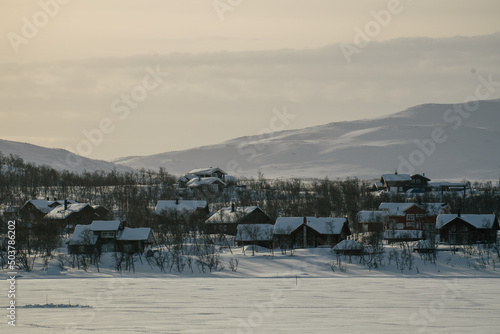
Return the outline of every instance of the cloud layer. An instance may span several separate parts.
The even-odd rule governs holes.
[[[477,74],[492,75],[494,80],[500,82],[500,34],[498,34],[471,37],[429,38],[402,38],[381,42],[373,41],[358,54],[354,54],[350,65],[346,60],[338,43],[314,49],[290,49],[231,52],[146,54],[127,57],[111,57],[74,60],[0,64],[0,119],[3,139],[23,141],[45,146],[75,149],[80,141],[86,138],[82,131],[98,129],[101,119],[108,119],[114,124],[113,131],[103,134],[102,143],[95,145],[90,157],[108,159],[121,156],[150,154],[216,143],[234,137],[255,134],[267,126],[273,115],[273,108],[285,108],[296,116],[288,127],[297,128],[337,121],[376,117],[396,112],[420,103],[459,103],[472,93],[477,84]],[[147,67],[169,73],[156,88],[150,90],[140,89],[148,73]],[[130,110],[126,118],[112,106],[115,101],[125,99],[128,94],[139,98],[131,101],[138,105]],[[146,97],[139,95],[143,90],[147,93]],[[498,90],[492,98],[500,97]]]

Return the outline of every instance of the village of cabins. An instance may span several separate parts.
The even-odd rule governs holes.
[[[225,187],[236,186],[238,181],[219,168],[194,169],[178,179],[177,189],[179,196],[176,200],[159,200],[154,210],[157,215],[177,213],[178,216],[195,214],[204,220],[207,233],[227,235],[238,246],[251,244],[269,248],[285,248],[289,249],[327,246],[342,250],[340,246],[344,240],[354,240],[363,234],[378,233],[386,243],[426,240],[432,237],[438,243],[452,245],[486,243],[496,243],[499,226],[497,217],[493,214],[451,214],[451,207],[446,203],[381,203],[377,211],[360,211],[357,216],[356,236],[352,234],[353,227],[347,217],[278,217],[275,222],[259,206],[228,206],[211,213],[207,200],[183,200],[182,195],[188,194],[193,197],[202,192],[220,193]],[[101,252],[112,252],[141,253],[156,246],[155,232],[149,227],[130,228],[126,222],[115,219],[112,211],[103,206],[77,202],[73,200],[47,199],[31,199],[19,208],[8,207],[3,213],[5,218],[16,218],[23,222],[44,221],[58,227],[58,232],[70,235],[67,245],[69,254],[79,254],[96,248]],[[432,191],[466,191],[468,184],[445,182],[432,183],[425,175],[394,174],[383,174],[379,181],[373,184],[373,191],[411,194]]]

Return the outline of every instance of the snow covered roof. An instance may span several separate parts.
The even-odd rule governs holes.
[[[363,248],[362,244],[354,240],[343,240],[333,247],[334,250],[355,250],[353,249],[359,250]]]
[[[122,223],[118,220],[112,220],[108,221],[96,220],[91,223],[90,228],[91,231],[116,231],[120,228],[121,224]]]
[[[76,225],[72,236],[69,242],[69,245],[91,245],[95,244],[97,240],[97,236],[92,233],[91,234],[90,225]]]
[[[189,187],[197,187],[203,185],[209,185],[215,183],[213,182],[218,182],[222,184],[222,185],[226,185],[225,184],[220,178],[216,177],[203,177],[201,178],[194,178],[187,182],[186,186]]]
[[[185,174],[187,175],[181,176],[178,180],[178,181],[183,182],[187,182],[192,179],[197,178],[198,178],[200,177],[194,174]]]
[[[209,218],[206,221],[206,223],[236,223],[238,222],[252,212],[258,209],[261,209],[257,206],[245,206],[243,207],[235,207],[233,212],[231,207],[225,207],[219,210]]]
[[[162,211],[169,210],[184,211],[193,212],[198,209],[202,209],[208,206],[206,201],[190,200],[161,200],[157,202],[155,210],[156,214],[161,214]]]
[[[152,232],[151,228],[130,228],[126,227],[118,233],[117,240],[126,240],[133,241],[148,240],[151,238],[149,238]]]
[[[321,234],[340,234],[344,225],[346,221],[346,218],[318,217],[306,217],[307,225]],[[274,226],[274,234],[288,234],[292,232],[302,225],[304,221],[304,217],[280,217],[276,220],[276,224]]]
[[[379,211],[360,211],[358,214],[358,221],[361,222],[373,223],[378,222],[383,222],[383,212]]]
[[[86,203],[77,203],[75,204],[68,204],[66,210],[64,205],[60,205],[51,210],[49,213],[44,216],[44,219],[65,219],[74,213],[79,212],[85,208],[90,205]]]
[[[404,216],[407,209],[414,205],[417,205],[414,203],[381,203],[379,206],[379,210],[383,210],[386,214],[393,216]]]
[[[431,179],[426,177],[425,175],[419,174],[414,174],[410,176],[412,177],[410,178],[414,179],[418,178],[420,179],[424,179],[428,181],[432,180]]]
[[[237,233],[235,239],[237,241],[243,241],[272,240],[273,236],[274,225],[270,224],[241,224],[237,226]]]
[[[468,187],[467,183],[448,182],[432,182],[428,183],[428,186],[432,188],[449,187],[453,188],[454,187],[462,188],[463,187]]]
[[[381,178],[385,180],[385,182],[404,182],[411,181],[411,176],[408,174],[383,174]]]
[[[429,215],[434,215],[436,216],[447,211],[449,207],[447,203],[424,203],[421,205],[414,203],[381,203],[379,206],[379,210],[383,210],[387,214],[393,216],[404,216],[406,211],[407,210],[414,205],[418,206],[423,209],[426,210]]]
[[[210,175],[214,173],[219,172],[223,174],[226,174],[223,170],[217,167],[212,167],[208,168],[200,168],[191,170],[188,174],[201,175],[201,176],[206,175]]]
[[[442,214],[437,216],[436,221],[436,228],[439,229],[443,228],[444,226],[456,218],[460,219],[478,229],[482,229],[486,228],[491,229],[495,221],[496,217],[494,214],[463,214],[459,216],[455,214]]]
[[[44,213],[49,213],[53,208],[49,205],[51,205],[55,202],[42,199],[36,199],[34,200],[30,200],[26,203],[23,206],[23,207],[29,203],[33,204],[38,210]]]

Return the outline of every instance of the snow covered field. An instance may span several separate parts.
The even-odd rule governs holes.
[[[233,258],[239,259],[238,272],[232,272],[229,268],[210,274],[192,273],[188,270],[181,273],[160,273],[138,265],[136,274],[127,272],[121,275],[103,266],[101,273],[70,270],[60,272],[53,267],[47,272],[36,270],[17,279],[17,291],[16,306],[51,303],[55,304],[88,305],[92,308],[47,308],[17,307],[16,328],[7,325],[6,316],[0,327],[2,333],[244,333],[497,333],[500,326],[500,302],[499,295],[500,271],[490,265],[480,268],[469,265],[478,260],[447,252],[440,252],[437,264],[426,263],[416,254],[414,269],[401,271],[387,263],[382,268],[369,271],[366,266],[342,257],[342,272],[338,266],[334,272],[327,264],[337,259],[326,249],[297,250],[293,257],[277,254],[272,260],[267,253],[243,256],[240,249],[234,249],[232,254],[225,252],[222,256],[223,261]],[[1,283],[0,290],[7,291],[7,284]]]

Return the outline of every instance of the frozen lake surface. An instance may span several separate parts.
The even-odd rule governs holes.
[[[59,278],[55,279],[27,278],[18,278],[18,305],[54,303],[89,305],[93,308],[18,308],[15,328],[2,324],[2,332],[19,333],[281,333],[499,333],[500,323],[499,279],[492,277],[472,278],[428,278],[397,276],[311,278],[307,277],[246,278],[216,277],[160,277]]]

